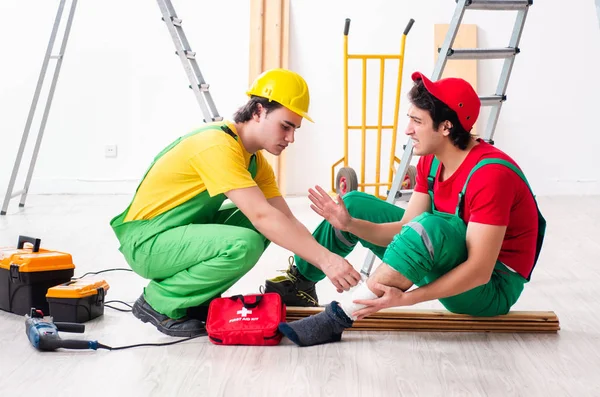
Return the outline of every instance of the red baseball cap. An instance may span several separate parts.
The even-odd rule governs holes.
[[[460,123],[466,131],[470,131],[477,120],[480,110],[481,103],[477,94],[471,85],[463,79],[459,78],[446,78],[433,82],[420,72],[415,72],[411,75],[413,82],[421,78],[427,91],[457,113]]]

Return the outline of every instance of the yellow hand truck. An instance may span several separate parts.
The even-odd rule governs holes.
[[[400,159],[395,155],[398,124],[398,119],[406,37],[413,25],[415,19],[410,19],[402,35],[400,54],[381,55],[348,54],[348,36],[350,25],[350,19],[346,18],[345,22],[344,35],[344,145],[344,156],[331,166],[331,189],[341,196],[350,191],[356,190],[365,191],[365,187],[374,187],[376,196],[385,200],[392,184],[396,169],[396,163],[400,163]],[[348,67],[350,59],[357,59],[362,60],[362,125],[349,125],[348,114]],[[367,99],[367,60],[379,60],[380,65],[378,121],[377,125],[367,125],[366,119]],[[383,100],[385,63],[389,60],[398,60],[398,70],[395,101],[393,125],[383,125]],[[377,144],[375,182],[365,183],[366,143],[367,130],[377,130]],[[349,130],[361,130],[361,161],[360,184],[354,168],[349,167],[348,145],[349,137]],[[381,159],[382,131],[384,130],[392,129],[392,134],[388,181],[381,182]],[[402,189],[410,189],[414,188],[417,169],[413,166],[409,166],[406,176],[402,184]],[[386,194],[380,194],[381,186],[387,186]],[[343,162],[343,167],[339,169],[335,178],[335,168]]]

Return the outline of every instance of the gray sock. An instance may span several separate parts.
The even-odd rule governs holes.
[[[347,316],[337,302],[334,301],[325,307],[324,311],[318,314],[299,320],[289,323],[280,323],[278,329],[293,342],[299,346],[309,346],[340,341],[342,333],[345,329],[351,327],[353,323],[352,319]]]

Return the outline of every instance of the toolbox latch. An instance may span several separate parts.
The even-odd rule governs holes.
[[[13,283],[14,282],[20,281],[20,269],[18,265],[13,263],[11,263],[10,266],[10,279]]]
[[[99,304],[99,305],[104,303],[105,293],[105,291],[103,287],[99,287],[101,288],[97,288],[97,295],[96,303]]]

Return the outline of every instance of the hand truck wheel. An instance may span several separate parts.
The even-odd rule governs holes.
[[[353,168],[347,167],[342,167],[338,172],[336,178],[336,192],[342,197],[347,193],[351,191],[357,190],[358,186],[358,181],[356,173]]]

